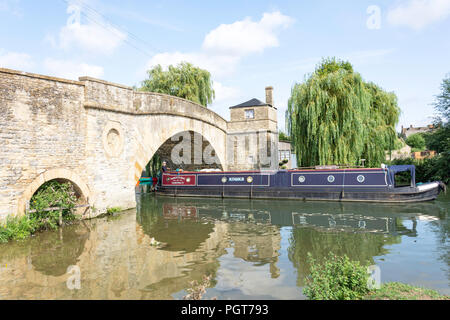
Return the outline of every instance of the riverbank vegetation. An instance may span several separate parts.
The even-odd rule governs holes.
[[[68,182],[66,183],[53,180],[48,182],[41,186],[37,192],[33,196],[30,201],[30,212],[20,217],[8,217],[5,222],[0,228],[0,242],[7,242],[11,240],[22,240],[37,232],[45,230],[52,230],[57,229],[59,225],[69,223],[77,219],[73,210],[77,201],[77,196],[72,184]]]
[[[287,120],[288,133],[291,137],[297,156],[297,166],[302,167],[307,167],[319,165],[359,165],[361,159],[366,159],[366,164],[371,167],[378,166],[385,161],[386,151],[394,150],[397,139],[395,128],[399,118],[400,110],[397,104],[396,94],[385,91],[374,83],[364,81],[359,73],[355,72],[352,65],[348,62],[332,58],[323,60],[312,74],[302,83],[298,83],[293,86],[286,116]]]
[[[434,126],[437,128],[430,132],[422,133],[418,133],[410,136],[406,139],[406,143],[412,147],[414,151],[432,150],[437,152],[437,156],[433,158],[420,160],[408,159],[401,159],[392,161],[391,164],[412,164],[416,166],[416,180],[421,182],[436,181],[442,181],[448,185],[450,182],[450,125],[449,121],[450,117],[450,74],[443,81],[441,87],[441,93],[437,97],[435,104],[436,117]]]
[[[357,261],[351,261],[346,255],[338,256],[330,252],[328,258],[324,261],[319,262],[312,258],[311,254],[308,254],[308,262],[310,266],[310,273],[306,280],[306,285],[302,292],[311,300],[449,300],[450,296],[441,295],[436,291],[395,282],[386,283],[381,285],[379,289],[374,289],[375,285],[367,270],[369,263],[361,264]]]

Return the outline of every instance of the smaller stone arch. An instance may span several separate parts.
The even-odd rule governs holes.
[[[22,196],[19,200],[18,205],[18,212],[19,216],[25,215],[26,205],[27,203],[38,189],[45,183],[52,180],[59,180],[68,181],[72,183],[74,187],[76,192],[83,202],[89,204],[89,200],[91,196],[91,192],[89,187],[84,181],[84,180],[71,170],[60,168],[56,169],[51,169],[46,171],[42,173],[33,180],[26,188]]]

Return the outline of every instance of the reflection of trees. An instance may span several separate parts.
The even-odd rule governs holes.
[[[436,237],[437,248],[436,252],[440,253],[439,254],[439,260],[443,261],[444,263],[448,265],[447,272],[447,277],[450,282],[450,248],[449,244],[450,228],[450,224],[448,218],[448,212],[440,214],[440,220],[435,221],[431,221],[429,224],[431,228],[435,233]]]
[[[46,231],[39,233],[35,236],[24,241],[14,241],[0,246],[0,261],[6,261],[26,256],[30,256],[30,261],[36,271],[38,271],[45,275],[54,276],[61,276],[67,272],[67,268],[71,265],[76,265],[79,257],[83,253],[87,239],[89,238],[89,229],[85,227],[84,223],[79,223],[61,228],[57,231]]]
[[[67,226],[59,230],[59,232],[45,232],[41,234],[31,242],[31,259],[34,269],[46,275],[57,276],[63,275],[67,272],[67,268],[71,265],[76,265],[79,257],[84,250],[86,240],[89,238],[89,230],[82,224],[76,224],[78,225]]]
[[[377,233],[365,233],[326,231],[310,227],[304,228],[293,228],[288,251],[289,258],[297,269],[298,273],[297,284],[303,286],[305,277],[309,274],[309,267],[307,264],[307,255],[309,251],[312,254],[313,258],[319,261],[323,261],[331,251],[337,255],[346,255],[352,260],[363,263],[367,262],[374,263],[373,257],[386,254],[387,250],[382,246],[389,244],[400,243],[401,240],[399,236],[394,236]]]

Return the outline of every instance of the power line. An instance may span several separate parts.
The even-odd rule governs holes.
[[[127,44],[148,57],[152,57],[152,55],[146,50],[141,49],[141,48],[134,44],[126,38],[117,33],[123,33],[138,42],[144,43],[145,45],[152,46],[148,44],[148,43],[132,33],[111,22],[102,14],[96,10],[90,7],[86,4],[80,0],[76,0],[76,2],[87,11],[94,12],[94,15],[98,15],[108,22],[106,24],[99,21],[81,10],[80,9],[80,14],[84,17],[89,21],[98,25],[99,26],[112,33],[123,41]],[[72,4],[67,0],[60,0],[68,5]]]
[[[117,33],[118,30],[111,29],[106,26],[103,25],[97,21],[93,19],[84,13],[82,12],[80,13],[88,20],[111,32],[112,33],[127,44],[139,51],[145,55],[149,57],[152,57],[152,55],[146,51],[139,48],[125,38],[124,38],[118,34]]]
[[[83,7],[92,12],[100,16],[101,17],[111,25],[117,29],[121,30],[136,40],[142,43],[151,47],[157,51],[160,51],[151,44],[141,38],[133,33],[114,23],[110,20],[103,14],[94,8],[85,3],[83,0],[74,0],[78,3]]]

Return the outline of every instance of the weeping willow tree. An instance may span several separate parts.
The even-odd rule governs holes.
[[[295,84],[292,89],[291,96],[288,102],[288,109],[286,114],[288,130],[294,144],[299,168],[318,165],[339,164],[357,165],[363,157],[369,166],[376,166],[385,160],[385,152],[393,149],[397,138],[395,128],[400,112],[395,94],[386,92],[374,84],[364,82],[360,74],[355,72],[351,63],[332,59],[324,59],[312,74],[302,83]]]
[[[211,104],[215,96],[210,73],[206,70],[198,68],[189,63],[183,62],[176,66],[170,65],[167,71],[163,71],[161,65],[158,65],[148,71],[148,79],[144,80],[140,89],[140,91],[145,91],[168,94],[189,100],[207,107],[208,104]]]

